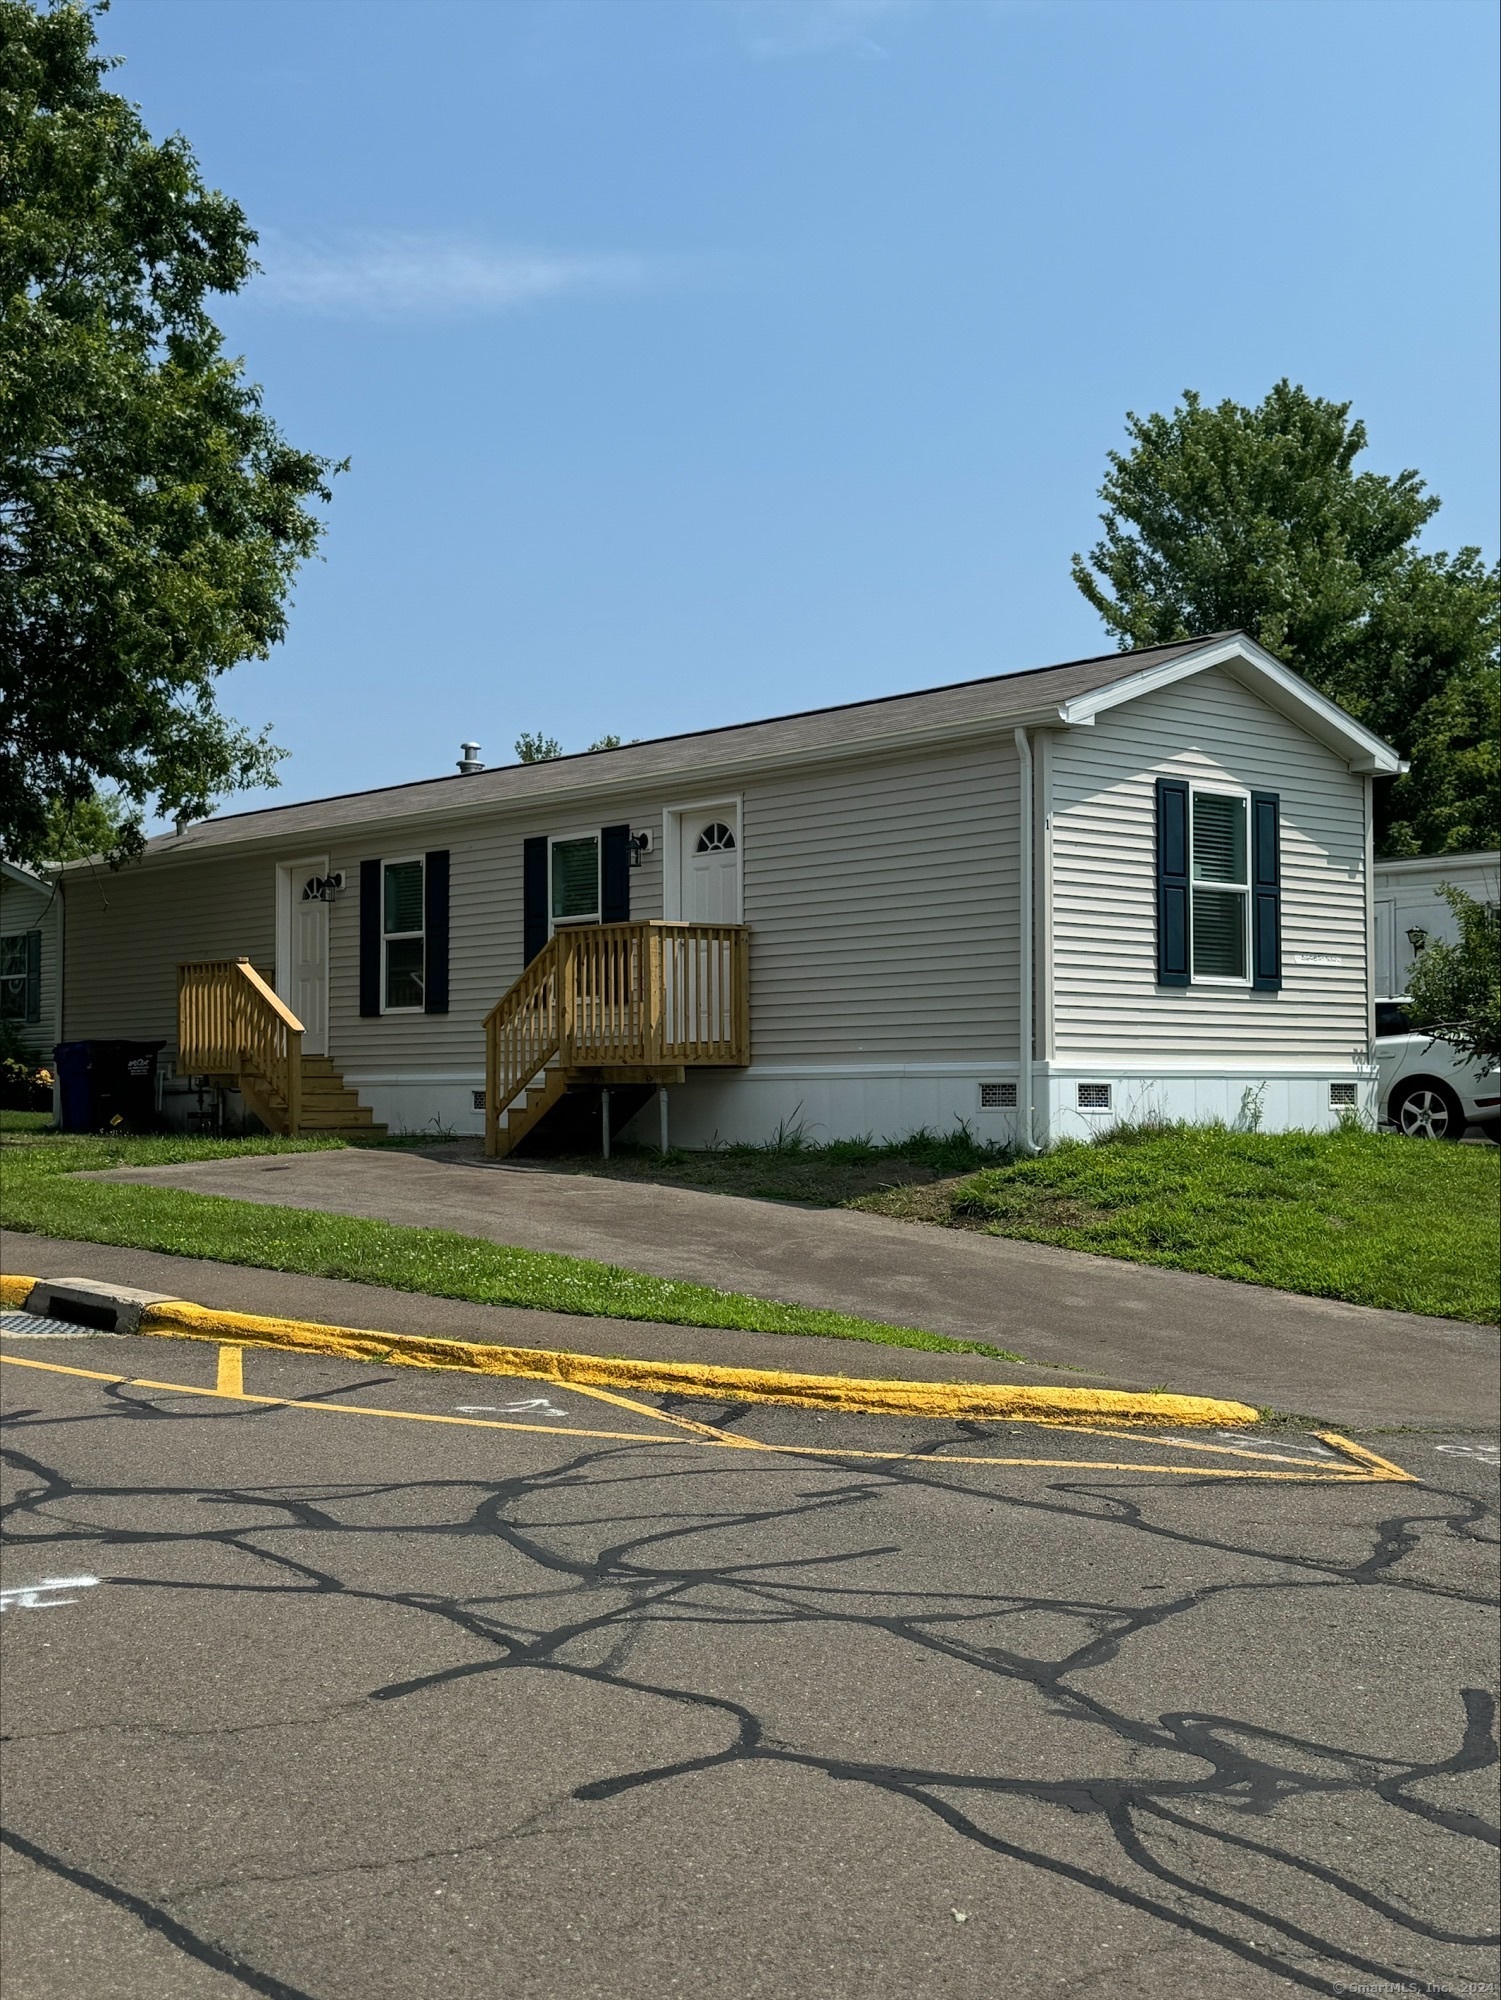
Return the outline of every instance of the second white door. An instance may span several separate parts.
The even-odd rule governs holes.
[[[679,821],[681,849],[681,918],[691,922],[717,924],[740,923],[740,865],[738,811],[732,802],[683,812]]]

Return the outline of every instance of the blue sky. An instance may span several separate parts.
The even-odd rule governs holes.
[[[468,736],[500,763],[523,728],[582,747],[604,730],[644,737],[1041,664],[1108,647],[1067,566],[1096,531],[1097,486],[1127,410],[1168,409],[1184,389],[1254,401],[1283,373],[1365,417],[1375,469],[1416,466],[1445,501],[1431,543],[1496,548],[1496,9],[1486,0],[1138,4],[1138,0],[159,0],[115,0],[100,36],[156,134],[178,128],[261,233],[264,273],[220,318],[292,441],[353,462],[337,486],[323,558],[302,573],[287,644],[223,682],[225,705],[287,746],[281,800],[445,772]]]

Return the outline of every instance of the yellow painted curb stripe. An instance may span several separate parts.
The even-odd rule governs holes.
[[[1352,1453],[1357,1463],[1348,1469],[1280,1471],[1198,1464],[1181,1465],[1115,1461],[1069,1460],[889,1451],[773,1444],[721,1432],[684,1438],[543,1425],[258,1395],[202,1386],[128,1377],[2,1354],[0,1363],[100,1382],[212,1399],[239,1401],[263,1407],[529,1433],[651,1445],[680,1443],[802,1460],[812,1457],[895,1463],[1108,1472],[1305,1483],[1419,1483],[1416,1477],[1332,1433],[1316,1433],[1323,1441]],[[1229,1456],[1262,1456],[1226,1447]],[[642,1409],[642,1415],[662,1416],[666,1414]],[[710,1426],[688,1426],[684,1427],[709,1432]]]
[[[140,1333],[264,1346],[383,1364],[460,1371],[637,1392],[786,1405],[872,1414],[944,1418],[1104,1419],[1120,1424],[1244,1426],[1258,1421],[1254,1407],[1230,1400],[1157,1393],[1044,1386],[926,1382],[816,1375],[685,1362],[657,1362],[396,1334],[210,1309],[185,1301],[170,1301],[146,1308]],[[36,1280],[14,1278],[9,1284],[28,1289]]]
[[[715,1401],[748,1401],[874,1414],[937,1417],[1105,1418],[1118,1423],[1169,1423],[1185,1425],[1248,1425],[1258,1421],[1254,1408],[1231,1400],[1113,1390],[867,1379],[718,1366],[691,1362],[658,1362],[384,1333],[309,1322],[210,1310],[185,1301],[148,1307],[140,1325],[142,1333],[231,1341],[388,1364],[444,1369],[641,1392],[703,1397]]]

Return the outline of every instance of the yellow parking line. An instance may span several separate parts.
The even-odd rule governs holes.
[[[1354,1469],[1278,1471],[1191,1464],[1183,1465],[879,1450],[775,1444],[737,1436],[602,1392],[593,1392],[608,1401],[682,1428],[689,1435],[679,1438],[406,1411],[250,1394],[245,1391],[128,1377],[5,1354],[0,1363],[111,1384],[236,1401],[267,1407],[650,1445],[677,1442],[798,1459],[817,1457],[883,1462],[1144,1473],[1267,1481],[1301,1481],[1313,1483],[1418,1483],[1413,1475],[1333,1432],[1315,1434],[1356,1462]],[[1226,1455],[1250,1456],[1230,1446]],[[1087,1428],[1068,1426],[1090,1436]]]

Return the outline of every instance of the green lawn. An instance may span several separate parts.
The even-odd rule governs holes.
[[[449,1298],[594,1316],[792,1335],[809,1334],[940,1352],[973,1353],[1008,1362],[1023,1358],[1002,1348],[647,1275],[579,1258],[507,1247],[440,1229],[401,1226],[166,1188],[80,1179],[81,1172],[125,1165],[152,1165],[236,1155],[318,1150],[340,1142],[299,1139],[74,1138],[15,1135],[0,1148],[0,1223],[12,1230],[356,1281]],[[12,1239],[7,1246],[7,1267],[24,1268],[24,1247]]]
[[[1128,1131],[977,1173],[944,1186],[948,1219],[1005,1235],[1358,1303],[1484,1323],[1501,1317],[1500,1242],[1501,1151],[1496,1148],[1409,1141],[1352,1130],[1315,1135],[1235,1133],[1218,1127]]]

